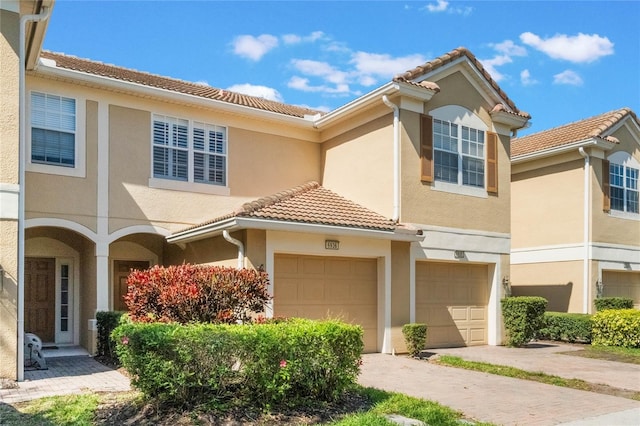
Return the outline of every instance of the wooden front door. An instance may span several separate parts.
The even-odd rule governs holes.
[[[25,258],[25,332],[34,333],[44,342],[55,342],[55,259],[51,258]]]
[[[124,301],[124,297],[127,293],[128,290],[127,285],[127,278],[132,269],[143,270],[149,268],[149,261],[115,261],[114,269],[115,269],[114,279],[115,287],[113,294],[114,299],[113,304],[114,310],[121,311],[127,311],[128,309]]]

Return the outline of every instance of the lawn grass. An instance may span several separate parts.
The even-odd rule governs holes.
[[[597,346],[587,345],[582,350],[574,351],[562,352],[563,354],[582,357],[606,360],[640,365],[640,348],[629,348],[610,346]]]
[[[570,378],[565,378],[540,372],[531,372],[513,367],[473,361],[468,361],[456,356],[442,355],[435,362],[439,364],[497,375],[538,382],[552,385],[593,392],[623,397],[636,400],[640,400],[640,392],[629,391],[612,387],[607,385],[590,383],[580,379]]]
[[[132,410],[144,409],[144,404],[139,404],[139,394],[130,393],[95,393],[67,396],[48,397],[14,405],[0,404],[0,425],[37,426],[95,425],[103,423],[96,420],[99,406],[102,410],[105,405],[116,403],[121,404],[113,406],[117,410],[123,409]],[[370,408],[362,412],[353,412],[331,422],[321,424],[337,426],[391,426],[396,424],[385,418],[385,415],[394,414],[423,421],[427,424],[447,426],[460,425],[464,418],[462,413],[433,402],[397,393],[383,391],[378,389],[357,387],[355,391],[364,396],[371,402]],[[140,424],[170,424],[177,425],[202,424],[197,418],[213,418],[197,410],[190,413],[164,413],[163,417],[173,419],[172,423],[156,422],[157,418],[135,412],[127,419]],[[473,423],[477,425],[491,425],[488,423]],[[261,424],[259,418],[257,424]]]
[[[38,399],[25,404],[20,404],[21,408],[18,410],[11,406],[4,404],[0,404],[0,425],[39,426],[77,426],[89,426],[93,424],[94,413],[98,407],[99,399],[98,395],[94,394],[82,394],[80,395],[72,395],[48,397]]]

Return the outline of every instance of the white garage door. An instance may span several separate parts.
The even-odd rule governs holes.
[[[365,352],[375,352],[377,348],[377,259],[372,259],[287,255],[275,255],[274,278],[274,316],[301,317],[313,319],[334,318],[363,326]]]
[[[481,265],[449,263],[416,262],[416,322],[427,324],[427,348],[481,345],[487,344],[487,309],[489,288],[488,281],[488,270],[487,265]]]
[[[602,271],[603,292],[603,296],[608,297],[627,297],[633,299],[635,308],[640,310],[640,273],[636,272],[616,271]]]

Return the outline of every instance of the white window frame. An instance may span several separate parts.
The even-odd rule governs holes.
[[[610,168],[607,172],[609,173],[609,189],[610,209],[609,214],[611,216],[629,219],[640,220],[640,210],[638,213],[627,211],[627,202],[626,202],[628,193],[631,189],[627,187],[627,169],[635,169],[638,173],[638,178],[636,192],[640,192],[640,163],[628,153],[623,151],[619,151],[614,153],[608,157]],[[615,187],[623,190],[623,204],[624,210],[617,210],[613,208],[613,199],[611,196],[611,189]],[[613,164],[622,168],[622,186],[614,184],[613,177],[610,170]]]
[[[464,107],[456,105],[447,105],[428,112],[434,119],[453,124],[458,125],[457,146],[458,174],[458,178],[456,183],[438,180],[435,176],[436,163],[435,156],[437,151],[443,151],[436,147],[434,130],[433,152],[434,170],[433,190],[454,193],[482,198],[488,198],[487,187],[487,169],[486,165],[487,143],[487,134],[490,130],[480,117]],[[463,184],[462,158],[465,156],[482,160],[484,169],[483,176],[484,180],[483,187],[479,187]],[[483,150],[482,157],[464,154],[462,148],[463,144],[462,135],[462,128],[464,127],[484,133]]]
[[[184,119],[169,115],[163,114],[152,114],[151,119],[151,129],[150,156],[151,160],[149,186],[153,188],[157,188],[181,191],[205,193],[219,195],[229,195],[228,174],[229,165],[228,156],[228,127],[206,123],[200,120],[194,120]],[[187,146],[183,148],[167,146],[169,149],[182,150],[187,153],[187,175],[186,179],[174,178],[170,176],[155,176],[154,169],[154,148],[158,146],[154,140],[154,122],[159,121],[174,123],[182,123],[187,126]],[[213,152],[204,154],[224,158],[224,184],[212,182],[206,182],[196,181],[195,176],[195,154],[205,152],[196,148],[194,142],[196,129],[220,132],[224,134],[224,139],[222,142],[222,152]]]
[[[55,289],[56,293],[55,300],[55,343],[66,344],[70,344],[74,343],[74,333],[76,321],[76,311],[78,308],[76,301],[76,289],[74,283],[75,274],[74,267],[74,262],[73,258],[56,258],[55,272],[56,270]],[[63,331],[61,327],[62,314],[61,310],[62,304],[62,270],[63,266],[67,266],[67,278],[68,282],[67,295],[67,330]]]
[[[53,91],[47,89],[43,90],[35,89],[30,91],[26,99],[28,115],[27,119],[26,144],[26,171],[47,174],[77,177],[86,177],[86,99],[72,94]],[[75,100],[75,141],[74,164],[72,167],[60,165],[38,163],[32,161],[32,105],[31,101],[33,93],[37,93],[71,99]]]

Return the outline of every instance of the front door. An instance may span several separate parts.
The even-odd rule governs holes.
[[[114,297],[113,305],[115,311],[127,311],[128,309],[124,301],[124,296],[128,293],[127,282],[128,276],[133,269],[142,270],[149,268],[149,261],[115,261],[114,270],[115,268],[115,288],[113,293]]]
[[[25,332],[34,333],[44,342],[55,342],[55,259],[51,258],[25,258]]]

